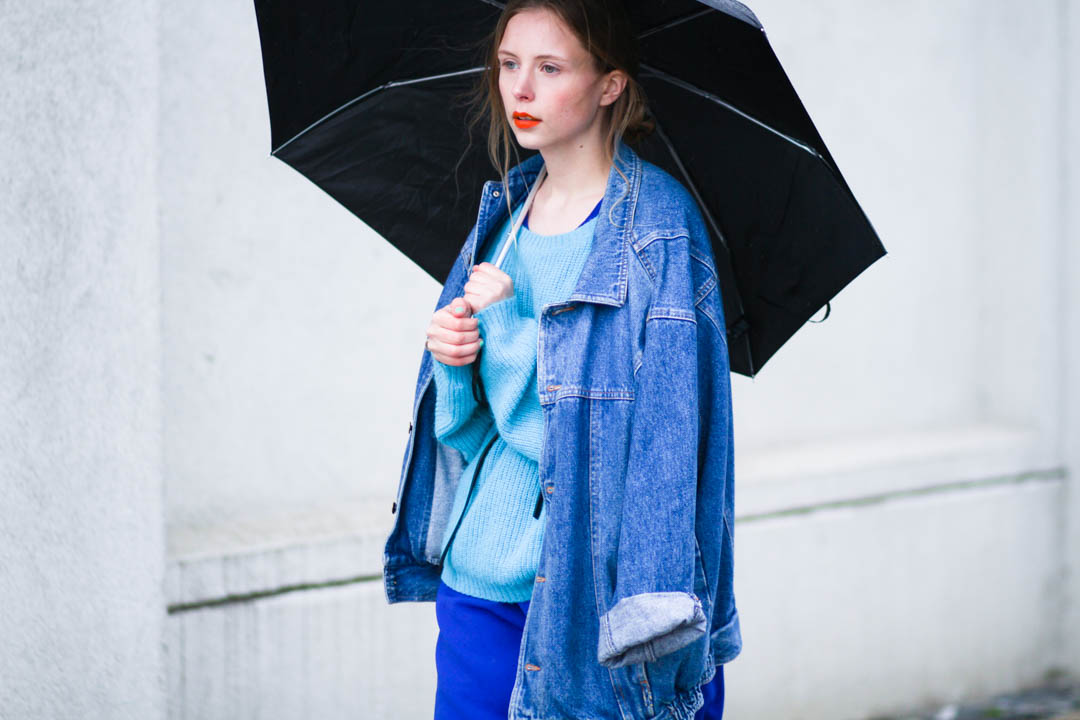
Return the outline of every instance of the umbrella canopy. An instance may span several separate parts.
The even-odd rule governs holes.
[[[752,376],[803,324],[886,251],[846,183],[771,48],[759,21],[747,7],[732,0],[628,0],[625,4],[639,38],[641,63],[639,75],[658,129],[634,150],[680,180],[696,198],[709,228],[723,294],[732,371]],[[486,152],[486,127],[469,136],[465,98],[483,70],[487,38],[504,4],[493,0],[430,0],[406,3],[363,2],[359,0],[255,0],[270,113],[272,154],[308,177],[441,283],[445,279],[476,216],[482,185],[495,174]],[[535,151],[519,150],[522,160]]]

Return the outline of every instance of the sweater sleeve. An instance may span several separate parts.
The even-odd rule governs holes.
[[[452,366],[433,359],[433,375],[436,386],[436,406],[434,429],[437,440],[462,452],[467,463],[477,453],[493,422],[491,413],[477,404],[472,392],[472,365]]]
[[[480,371],[491,412],[499,433],[510,446],[535,462],[539,462],[543,430],[543,417],[539,399],[537,373],[537,346],[538,324],[535,319],[521,314],[517,306],[517,296],[511,296],[485,307],[475,314],[484,343],[480,358]]]

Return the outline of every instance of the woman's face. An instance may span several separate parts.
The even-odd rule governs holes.
[[[610,76],[618,71],[602,74],[595,70],[591,56],[558,17],[549,10],[534,8],[517,13],[508,21],[498,49],[499,87],[507,118],[521,147],[537,150],[571,143],[585,135],[599,117],[600,107],[614,102],[619,93],[611,89]],[[622,83],[614,83],[621,91]]]

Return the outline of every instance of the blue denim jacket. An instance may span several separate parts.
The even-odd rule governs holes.
[[[710,242],[699,208],[681,183],[622,143],[610,173],[589,257],[568,300],[545,305],[539,319],[537,373],[544,425],[539,471],[547,513],[541,556],[522,638],[509,718],[541,720],[633,720],[653,718],[689,720],[703,703],[700,686],[711,679],[717,666],[738,656],[742,642],[733,589],[733,437],[729,363],[721,295]],[[440,544],[467,457],[436,440],[433,430],[435,393],[430,352],[423,351],[395,509],[398,515],[384,550],[384,582],[388,602],[434,601],[440,578]],[[478,247],[508,215],[503,184],[490,180],[484,187],[477,220],[449,274],[435,309],[461,295]],[[508,189],[515,207],[525,196],[543,161],[538,153],[509,171]]]

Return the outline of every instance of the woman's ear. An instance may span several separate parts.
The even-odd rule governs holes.
[[[600,106],[605,106],[615,102],[626,86],[628,79],[627,75],[623,70],[615,69],[605,74],[604,79],[604,89],[600,101]]]

